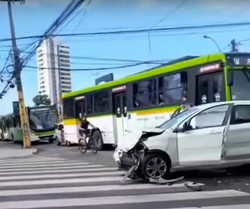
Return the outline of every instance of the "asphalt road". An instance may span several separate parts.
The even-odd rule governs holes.
[[[249,187],[249,174],[250,166],[245,166],[236,168],[209,170],[197,170],[175,173],[175,177],[184,175],[184,180],[172,185],[159,185],[140,182],[135,182],[128,180],[123,186],[120,182],[124,173],[116,169],[114,162],[112,158],[113,151],[109,150],[103,151],[96,154],[89,152],[83,155],[79,152],[75,146],[70,147],[60,146],[53,144],[42,143],[33,146],[39,148],[39,153],[33,157],[25,158],[0,160],[0,208],[27,208],[58,208],[62,209],[66,208],[111,209],[115,208],[124,209],[131,209],[136,208],[140,209],[159,208],[186,208],[190,207],[195,208],[211,209],[250,208]],[[185,182],[192,186],[192,182],[196,182],[200,185],[201,191],[195,191],[185,186]],[[21,146],[9,143],[8,146]]]

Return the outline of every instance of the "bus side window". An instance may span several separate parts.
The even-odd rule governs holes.
[[[158,87],[158,99],[159,105],[163,105],[164,104],[169,105],[180,104],[186,101],[187,99],[187,74],[186,72],[182,72],[177,74],[167,75],[159,78]]]
[[[93,96],[94,95],[90,94],[88,95],[87,96],[87,114],[92,114],[93,112]]]
[[[70,118],[74,118],[75,112],[75,110],[74,99],[67,99],[63,101],[63,114],[65,119]]]
[[[80,117],[81,115],[81,117],[85,116],[86,113],[85,108],[85,100],[79,100],[81,101],[76,101],[76,106],[75,104],[76,108],[76,117]]]
[[[133,99],[134,107],[143,107],[141,108],[150,107],[156,104],[156,79],[150,79],[148,80],[142,81],[138,83],[133,84]]]

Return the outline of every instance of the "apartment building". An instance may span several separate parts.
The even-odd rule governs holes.
[[[65,93],[71,92],[71,84],[70,61],[70,48],[56,39],[54,38],[50,38],[45,40],[37,50],[37,61],[39,70],[38,71],[39,92],[43,95],[43,94],[47,94],[51,100],[51,104],[57,104],[58,109],[61,110],[61,105],[60,103],[62,94]]]

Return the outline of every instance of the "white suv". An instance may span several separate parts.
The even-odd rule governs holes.
[[[212,103],[194,107],[184,111],[178,115],[167,121],[158,127],[140,132],[136,132],[128,133],[125,137],[118,140],[118,145],[114,154],[114,159],[119,167],[127,170],[136,163],[139,165],[134,173],[144,178],[166,178],[170,171],[183,168],[192,167],[198,167],[210,165],[220,165],[234,163],[244,164],[246,162],[250,162],[250,101],[232,101],[230,102],[224,102]]]

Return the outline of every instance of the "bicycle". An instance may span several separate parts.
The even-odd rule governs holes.
[[[78,148],[81,153],[84,154],[86,153],[89,148],[92,152],[92,153],[96,154],[98,151],[97,141],[92,137],[93,134],[92,133],[96,130],[94,129],[93,129],[87,133],[86,132],[80,133],[80,139],[78,141]]]

